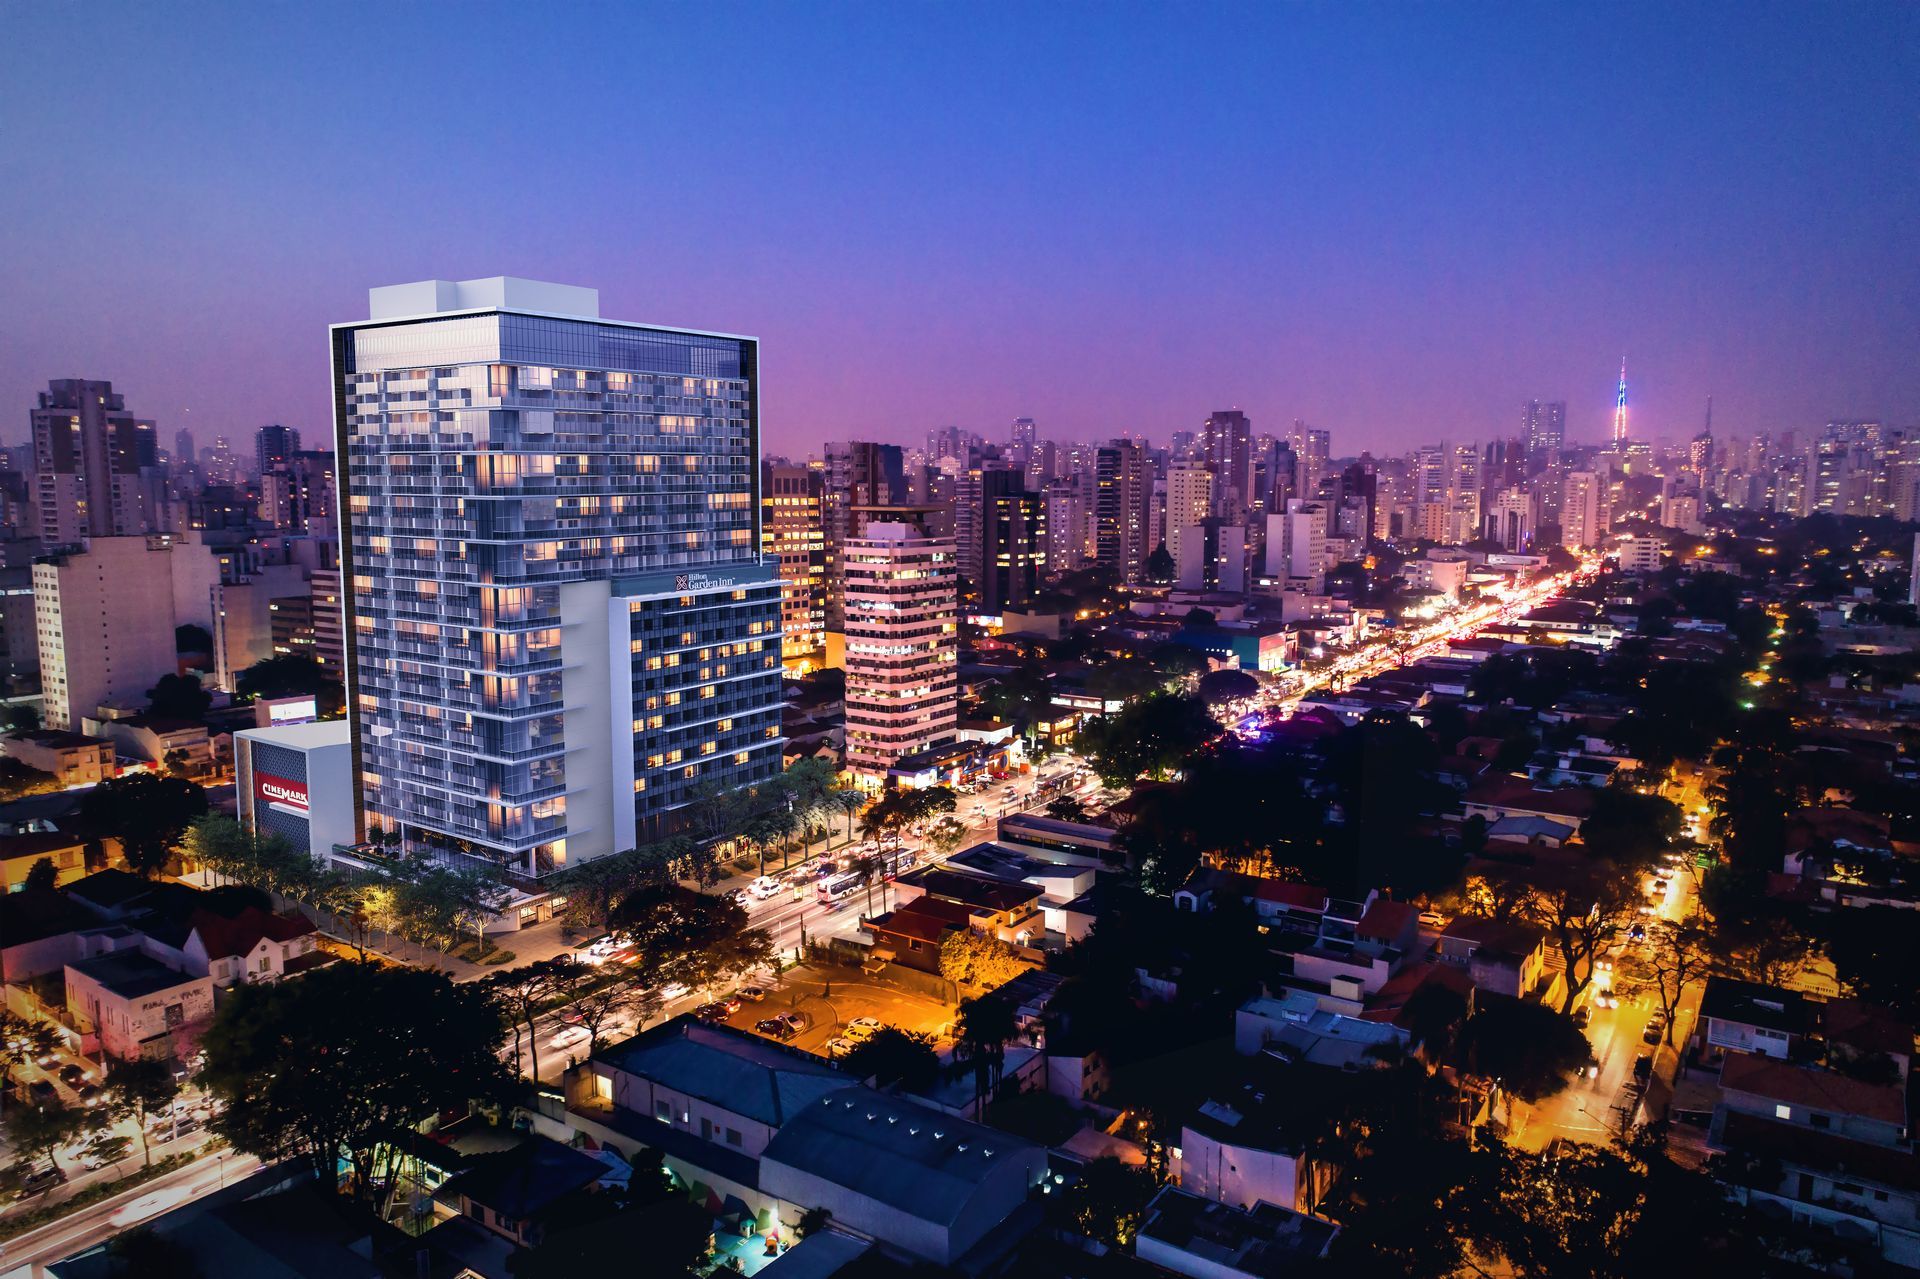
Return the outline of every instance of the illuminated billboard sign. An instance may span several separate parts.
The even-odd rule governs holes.
[[[317,698],[307,697],[272,701],[267,705],[268,727],[312,722],[318,717]]]
[[[295,809],[304,814],[309,811],[309,796],[306,784],[263,773],[255,772],[254,777],[254,786],[256,794],[262,801]]]

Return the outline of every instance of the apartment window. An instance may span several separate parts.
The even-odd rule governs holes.
[[[725,1137],[727,1144],[737,1147],[742,1146],[742,1135],[740,1131],[733,1128],[729,1127],[725,1129]]]

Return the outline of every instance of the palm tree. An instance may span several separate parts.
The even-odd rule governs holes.
[[[972,1062],[975,1085],[975,1117],[978,1118],[983,1100],[999,1085],[1004,1059],[1004,1044],[1018,1032],[1013,1008],[1007,1001],[989,995],[965,1001],[961,1004],[955,1028],[955,1054],[957,1059]]]
[[[853,837],[853,820],[864,804],[864,799],[857,790],[841,789],[829,793],[825,799],[831,810],[837,811],[847,818],[847,837],[850,842]]]

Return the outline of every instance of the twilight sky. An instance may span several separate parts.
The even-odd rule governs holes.
[[[1002,438],[1012,416],[1033,415],[1051,439],[1192,427],[1213,407],[1244,407],[1263,431],[1299,418],[1334,429],[1335,452],[1399,450],[1431,438],[1490,438],[1511,428],[1524,397],[1567,398],[1575,437],[1599,438],[1625,352],[1639,433],[1692,433],[1711,393],[1719,431],[1790,430],[1845,416],[1920,422],[1920,6],[1905,4],[712,4],[42,4],[14,0],[0,47],[0,442],[24,439],[33,393],[54,376],[109,377],[137,412],[209,440],[283,420],[319,444],[329,431],[325,323],[363,317],[368,285],[509,273],[599,287],[606,316],[754,334],[762,339],[767,450],[804,455],[826,438],[918,439],[949,421]]]

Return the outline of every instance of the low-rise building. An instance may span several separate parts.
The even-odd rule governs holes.
[[[53,729],[40,729],[13,733],[0,739],[0,752],[29,768],[48,774],[65,787],[94,785],[116,776],[114,742],[101,737]]]
[[[1699,1018],[1700,1033],[1707,1053],[1732,1052],[1758,1054],[1785,1060],[1816,1027],[1815,1006],[1797,991],[1721,977],[1709,977],[1703,993]]]
[[[127,948],[70,963],[65,968],[67,1007],[81,1030],[83,1051],[125,1060],[141,1057],[184,1058],[193,1036],[213,1015],[213,983],[210,977],[182,973],[136,948]]]
[[[1194,1279],[1274,1279],[1297,1270],[1304,1272],[1326,1255],[1339,1229],[1332,1223],[1264,1202],[1245,1210],[1201,1198],[1172,1185],[1162,1188],[1148,1206],[1135,1242],[1135,1255],[1143,1261]]]

